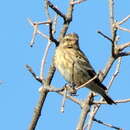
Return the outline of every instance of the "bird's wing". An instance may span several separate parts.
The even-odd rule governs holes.
[[[80,64],[85,64],[81,66],[84,67],[81,69],[85,70],[86,70],[86,71],[92,79],[96,74],[95,70],[94,70],[89,61],[85,55],[81,50],[79,50],[77,56],[78,60],[76,61]],[[93,81],[105,90],[107,89],[101,82],[98,78],[97,78]]]
[[[91,65],[89,61],[85,55],[80,49],[77,54],[77,58],[78,58],[77,62],[80,64],[83,64],[84,68],[82,69],[86,69],[84,70],[89,71],[90,74],[93,78],[96,74],[96,73],[92,66]]]

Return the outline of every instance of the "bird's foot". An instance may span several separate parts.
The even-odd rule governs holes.
[[[68,83],[65,85],[68,91],[71,96],[79,96],[75,93],[77,93],[77,90],[74,88],[76,88],[76,84],[74,83]]]

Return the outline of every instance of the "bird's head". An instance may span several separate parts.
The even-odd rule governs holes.
[[[64,48],[72,48],[76,49],[79,48],[79,42],[78,44],[79,39],[78,35],[75,33],[72,33],[65,35],[60,44],[60,46],[62,46]]]

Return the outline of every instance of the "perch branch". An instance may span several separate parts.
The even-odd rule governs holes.
[[[93,121],[94,121],[105,126],[116,129],[117,130],[123,130],[123,129],[112,125],[101,121],[102,120],[98,120],[94,118]]]
[[[94,77],[85,83],[77,87],[76,90],[80,89],[84,87],[89,84],[99,76],[97,75],[94,76]]]

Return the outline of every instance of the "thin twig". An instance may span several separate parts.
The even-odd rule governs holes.
[[[118,103],[125,103],[130,102],[130,99],[124,99],[120,100],[115,100],[113,101],[117,104]],[[95,105],[102,104],[107,104],[105,101],[101,100],[99,101],[93,101],[93,104],[97,104]]]
[[[112,36],[113,38],[113,25],[115,21],[114,20],[114,0],[108,0],[109,4],[109,15],[110,25]]]
[[[87,0],[79,0],[75,1],[71,1],[70,4],[75,5],[75,4],[79,4],[86,1]]]
[[[58,18],[59,15],[57,13],[53,20],[52,28],[53,32],[51,33],[55,34],[56,31],[56,27]]]
[[[122,59],[122,57],[119,57],[118,60],[118,64],[117,62],[115,73],[113,74],[111,79],[109,83],[107,89],[108,87],[108,91],[112,85],[112,84],[114,80],[117,76],[119,73]]]
[[[94,118],[93,121],[94,121],[101,124],[111,128],[113,128],[117,130],[123,130],[123,129],[112,125],[101,121],[102,120],[98,120]]]
[[[93,78],[81,85],[75,88],[77,90],[82,88],[89,84],[99,76],[97,75],[96,74]]]
[[[32,68],[28,65],[25,65],[25,66],[35,79],[41,83],[42,83],[42,79],[40,79],[40,77],[36,75]]]
[[[127,22],[130,17],[130,15],[128,15],[128,16],[119,22],[117,23],[120,25],[126,22]]]
[[[61,106],[61,110],[59,110],[63,113],[64,112],[64,108],[66,99],[67,93],[67,89],[65,88],[63,97]]]
[[[50,85],[46,86],[41,86],[38,90],[41,94],[43,90],[44,91],[45,88],[47,90],[45,91],[52,92],[61,92],[65,90],[65,87],[59,88],[55,88],[54,86]]]
[[[47,3],[50,8],[52,9],[60,16],[61,16],[64,20],[66,16],[55,6],[49,1],[47,2],[49,3]]]
[[[69,6],[67,10],[67,12],[64,18],[64,23],[60,32],[60,34],[58,40],[61,41],[64,36],[65,35],[72,20],[73,15],[74,5],[70,4],[69,4]],[[70,0],[70,3],[73,1],[74,0]]]
[[[36,24],[34,25],[32,21],[29,19],[28,18],[28,22],[33,26],[34,30],[32,36],[32,40],[30,42],[30,47],[32,47],[35,42],[35,38],[37,33],[38,25]]]
[[[130,54],[130,52],[122,52],[118,55],[122,57],[123,56],[129,56]]]
[[[31,19],[28,19],[28,23],[29,22],[32,27],[33,25],[34,31],[32,37],[32,39],[30,43],[31,48],[32,47],[34,43],[36,35],[37,34],[39,34],[43,37],[47,39],[49,39],[49,37],[45,34],[44,33],[39,31],[38,29],[38,25],[45,24],[49,24],[50,22],[49,21],[41,22],[32,22]]]
[[[82,104],[82,101],[77,99],[78,98],[76,98],[72,96],[66,95],[66,98],[74,102],[80,106],[81,108]],[[58,92],[57,93],[63,96],[64,94],[64,92],[60,92],[62,91]]]
[[[43,0],[45,1],[44,4],[45,14],[47,18],[47,19],[51,20],[51,18],[48,8],[48,0]]]
[[[49,40],[48,39],[48,43],[45,49],[43,58],[42,59],[40,70],[40,79],[44,79],[44,75],[45,65],[48,53],[49,49],[51,45],[51,41]]]
[[[124,43],[120,45],[118,45],[119,47],[120,52],[121,51],[128,47],[130,47],[130,42],[126,42],[128,43]]]
[[[50,40],[49,37],[50,36],[48,36],[42,32],[38,30],[37,29],[37,34],[41,35],[42,37],[48,39],[46,40]]]
[[[112,42],[112,39],[103,33],[99,30],[96,32],[98,33],[111,42]]]
[[[118,26],[117,27],[118,29],[123,31],[128,32],[130,33],[130,29],[125,28]]]
[[[54,32],[52,26],[53,28],[53,24],[52,21],[49,25],[49,39],[56,44],[57,47],[59,43],[53,36]],[[56,27],[56,24],[55,25]]]

